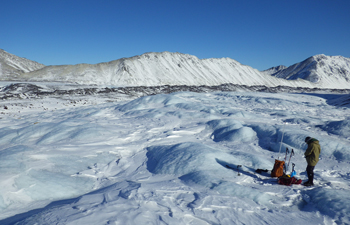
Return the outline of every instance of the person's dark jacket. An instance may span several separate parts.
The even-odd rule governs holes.
[[[308,147],[305,152],[304,154],[307,162],[309,166],[316,166],[319,160],[319,156],[321,152],[321,148],[317,139],[311,138],[307,143]]]

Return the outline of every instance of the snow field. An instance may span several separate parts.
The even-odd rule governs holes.
[[[327,99],[315,95],[237,92],[207,93],[203,94],[184,92],[141,97],[131,101],[119,102],[108,102],[104,99],[93,98],[77,101],[82,103],[62,105],[54,110],[44,110],[39,107],[27,108],[19,114],[17,108],[9,108],[1,115],[0,138],[0,224],[11,224],[15,221],[24,224],[62,223],[67,224],[229,224],[274,224],[292,221],[296,224],[309,223],[316,224],[349,223],[349,203],[350,153],[349,140],[346,135],[349,130],[349,109],[329,105]],[[321,159],[315,170],[316,187],[306,188],[300,185],[282,186],[267,173],[254,173],[257,168],[271,170],[275,159],[283,159],[286,146],[296,152],[291,161],[296,164],[297,177],[306,181],[306,162],[303,156],[306,147],[304,140],[307,135],[319,139],[322,149]],[[43,99],[42,104],[49,109],[53,99]],[[282,133],[283,137],[282,150],[279,154]],[[36,100],[32,105],[37,106],[42,102]],[[237,165],[242,165],[238,176]],[[22,105],[30,103],[23,100]]]

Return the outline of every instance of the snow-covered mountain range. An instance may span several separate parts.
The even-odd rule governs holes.
[[[270,87],[282,86],[318,88],[350,89],[350,59],[340,56],[332,56],[318,55],[311,57],[304,61],[291,66],[287,68],[282,66],[270,69],[262,72],[229,58],[220,58],[200,59],[195,56],[187,54],[166,52],[156,53],[152,52],[128,58],[124,58],[105,63],[93,64],[62,65],[54,66],[47,66],[25,59],[18,57],[1,50],[0,55],[0,80],[65,82],[88,85],[127,86],[150,86],[173,85],[192,85],[196,86],[201,85],[211,86],[231,83],[229,84],[245,85],[249,86],[260,85]]]

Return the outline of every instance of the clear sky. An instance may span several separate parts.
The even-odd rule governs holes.
[[[185,0],[19,0],[0,0],[0,48],[10,53],[48,65],[54,65],[87,63],[94,64],[142,54],[146,52],[161,52],[165,51],[185,53],[197,56],[199,58],[217,58],[228,57],[260,70],[280,65],[289,66],[317,54],[350,56],[350,0]]]

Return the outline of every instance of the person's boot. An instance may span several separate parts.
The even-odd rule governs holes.
[[[310,181],[306,182],[302,185],[307,186],[313,186],[315,184],[308,182]]]
[[[308,173],[308,181],[303,184],[305,186],[313,186],[314,185],[313,182],[313,174],[312,173]]]
[[[305,186],[309,186],[310,181],[309,180],[305,182],[302,184]]]

